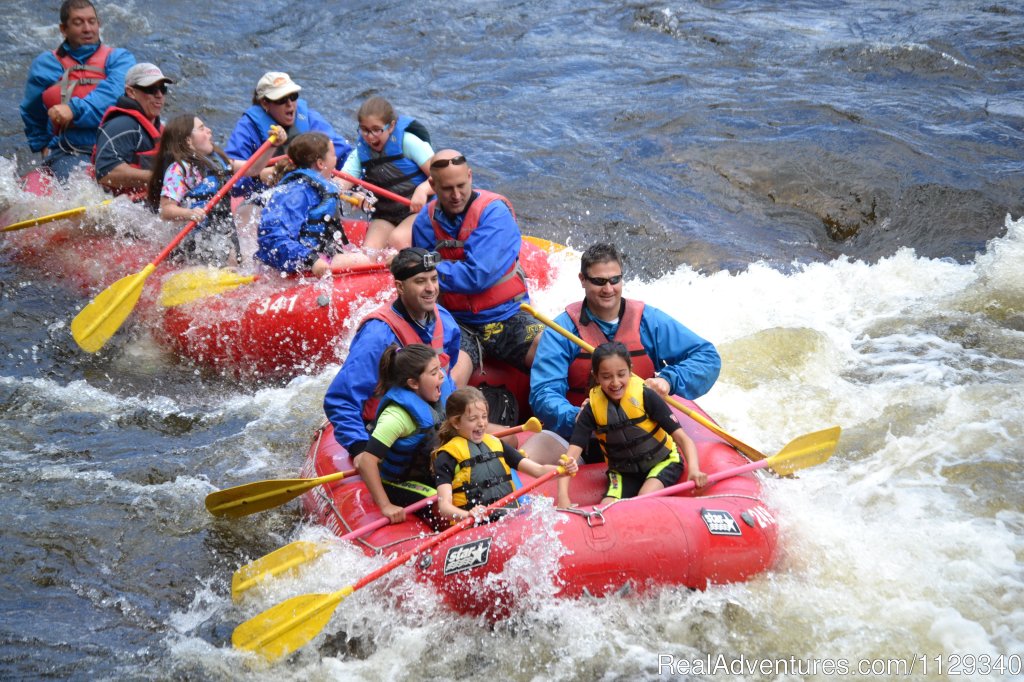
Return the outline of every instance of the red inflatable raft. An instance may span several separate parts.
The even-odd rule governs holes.
[[[297,371],[314,371],[344,359],[340,339],[364,315],[352,315],[364,307],[368,310],[394,295],[394,281],[385,264],[367,270],[355,271],[324,279],[282,277],[275,273],[265,275],[252,284],[176,307],[151,307],[158,317],[152,326],[158,339],[176,353],[204,366],[245,377],[291,376]],[[546,252],[531,241],[523,239],[520,258],[532,291],[550,286],[553,274]],[[346,221],[346,233],[354,244],[360,243],[365,232],[366,222]]]
[[[521,512],[489,524],[468,528],[423,553],[412,565],[417,579],[431,585],[454,611],[496,619],[505,617],[529,594],[531,581],[523,580],[524,563],[541,545],[548,556],[553,542],[558,556],[553,585],[532,586],[565,598],[646,591],[659,586],[683,586],[699,590],[713,584],[743,581],[771,567],[776,556],[777,524],[763,499],[760,479],[750,473],[718,481],[699,491],[689,491],[675,496],[631,498],[595,510],[606,488],[604,464],[583,465],[571,485],[571,496],[578,509],[540,512],[558,514],[554,523],[543,523],[536,513]],[[363,483],[357,478],[318,487],[302,496],[305,512],[339,536],[382,519]],[[377,529],[357,542],[367,554],[392,555],[412,549],[433,532],[425,522],[410,514],[410,521]],[[710,475],[748,463],[746,459],[706,428],[679,414],[680,423],[697,444],[702,470]],[[300,475],[306,479],[352,468],[347,452],[336,442],[329,423],[316,432]],[[564,440],[544,431],[525,440],[524,449],[531,454],[531,444],[540,441],[539,451],[564,448]],[[539,489],[539,494],[554,498],[557,483],[550,481]],[[693,402],[685,401],[693,409],[702,412]]]
[[[209,370],[245,378],[279,378],[319,369],[342,360],[340,340],[352,324],[349,317],[364,306],[373,307],[394,294],[394,282],[385,265],[343,273],[324,279],[285,277],[266,268],[256,280],[226,291],[201,292],[189,303],[168,308],[161,304],[163,288],[189,269],[164,262],[144,288],[133,316],[151,331],[154,338],[173,353]],[[165,243],[120,235],[97,226],[82,225],[77,218],[4,234],[4,249],[8,259],[52,277],[84,296],[93,296],[116,281],[139,271],[161,251]],[[523,239],[520,258],[532,291],[549,287],[553,274],[547,252],[530,239]],[[355,245],[361,242],[368,223],[358,220],[345,220],[345,233]],[[6,223],[24,217],[11,210],[4,218]]]

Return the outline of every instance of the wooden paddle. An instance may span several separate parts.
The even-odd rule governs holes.
[[[730,444],[753,461],[764,460],[766,456],[758,450],[734,437],[716,424],[699,413],[687,407],[670,396],[664,396],[665,401]],[[523,302],[520,307],[553,330],[575,343],[588,352],[593,353],[594,347],[582,339],[559,325],[550,318],[541,313],[528,304]],[[827,435],[831,433],[832,428],[805,435],[792,442],[801,441],[808,438],[821,438],[820,447],[834,449],[836,441],[830,441]]]
[[[92,206],[84,206],[66,210],[59,212],[10,224],[0,229],[0,232],[7,232],[19,230],[59,220],[76,216],[91,210],[109,205],[113,200],[109,199],[103,201],[99,204]]]
[[[265,580],[293,570],[302,564],[319,556],[327,550],[328,546],[302,541],[295,541],[236,570],[232,579],[232,597],[237,600],[244,591]],[[491,435],[499,438],[525,431],[539,433],[542,428],[541,422],[535,417],[531,417],[525,424],[497,431]],[[389,524],[386,516],[340,537],[340,541],[355,540]],[[415,512],[436,501],[436,496],[430,496],[403,508],[407,515]]]
[[[178,245],[199,222],[193,220],[188,223],[157,257],[139,272],[120,279],[95,297],[72,321],[71,328],[73,337],[80,347],[87,352],[97,352],[121,326],[136,305],[146,280],[156,268]],[[204,206],[204,211],[208,213],[230,190],[234,185],[276,141],[276,136],[272,134]]]
[[[352,584],[330,594],[308,594],[297,596],[270,608],[236,627],[232,636],[233,647],[257,653],[268,661],[274,661],[302,647],[319,634],[329,621],[338,605],[349,595],[406,563],[414,557],[476,523],[476,518],[470,515],[446,530],[428,539]],[[532,491],[564,471],[560,466],[485,508],[485,513],[491,512]]]
[[[163,280],[159,302],[163,307],[175,307],[232,290],[260,279],[260,275],[254,274],[244,275],[233,270],[225,268],[193,268],[176,273]],[[332,275],[340,276],[388,270],[388,263],[366,263],[332,268]]]

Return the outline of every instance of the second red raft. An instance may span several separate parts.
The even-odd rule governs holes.
[[[523,557],[541,545],[558,555],[553,585],[539,588],[564,598],[646,591],[658,586],[681,586],[701,590],[710,585],[747,580],[772,566],[776,556],[777,524],[764,498],[760,478],[750,473],[722,480],[703,489],[666,497],[640,497],[616,502],[600,510],[593,507],[601,498],[606,487],[605,464],[584,465],[571,483],[571,495],[578,509],[558,512],[554,523],[543,524],[534,513],[517,513],[494,523],[469,528],[426,551],[412,565],[416,579],[430,584],[454,611],[495,619],[507,616],[537,587]],[[350,479],[316,488],[303,496],[304,507],[314,520],[340,535],[382,519],[362,481]],[[415,517],[403,523],[386,526],[357,541],[367,554],[392,555],[412,549],[432,532],[426,523]],[[698,448],[702,470],[710,475],[748,463],[745,458],[703,426],[677,415]],[[326,424],[315,436],[300,476],[308,478],[352,468],[347,452],[335,441],[331,427]],[[539,494],[554,498],[556,483],[552,481],[539,488]],[[546,432],[532,438],[554,440],[558,437]]]

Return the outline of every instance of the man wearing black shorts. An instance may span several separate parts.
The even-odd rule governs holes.
[[[429,182],[436,196],[418,215],[413,226],[412,245],[441,253],[444,261],[437,265],[443,307],[450,311],[462,329],[462,348],[471,358],[475,367],[480,367],[486,356],[497,358],[524,371],[529,371],[543,326],[518,308],[521,302],[530,302],[525,277],[518,261],[522,236],[509,201],[501,195],[473,188],[472,172],[464,155],[450,149],[437,152],[431,160]]]

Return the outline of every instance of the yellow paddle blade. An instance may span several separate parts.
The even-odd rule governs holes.
[[[3,232],[14,231],[36,226],[82,214],[88,210],[108,205],[113,201],[108,199],[95,206],[88,206],[78,207],[52,214],[29,219],[8,225],[0,229]]]
[[[263,581],[295,570],[301,565],[318,557],[327,551],[329,547],[306,541],[296,541],[278,549],[240,568],[233,574],[231,590],[233,600],[238,601],[244,592]]]
[[[101,349],[106,342],[120,327],[134,308],[141,294],[143,285],[156,266],[149,262],[142,271],[122,278],[110,286],[93,299],[72,321],[71,329],[74,340],[85,351],[94,353]]]
[[[353,469],[315,478],[279,479],[259,481],[211,493],[205,499],[205,507],[212,515],[233,518],[237,518],[263,511],[282,505],[311,489],[320,485],[338,480],[356,474]]]
[[[802,435],[791,441],[777,454],[768,459],[769,467],[781,476],[789,475],[798,470],[819,464],[828,460],[834,452],[839,439],[841,430],[839,426],[835,426],[828,429]]]
[[[555,253],[567,249],[568,247],[562,244],[537,237],[527,235],[523,235],[522,239],[536,246],[549,253]]]
[[[272,662],[300,648],[317,636],[329,621],[338,604],[354,590],[350,586],[330,594],[310,594],[298,596],[274,606],[236,627],[232,635],[233,647],[253,652]]]
[[[256,275],[242,275],[227,269],[207,268],[199,268],[182,271],[167,278],[163,283],[159,301],[162,306],[167,307],[179,306],[203,298],[216,295],[255,281]]]

